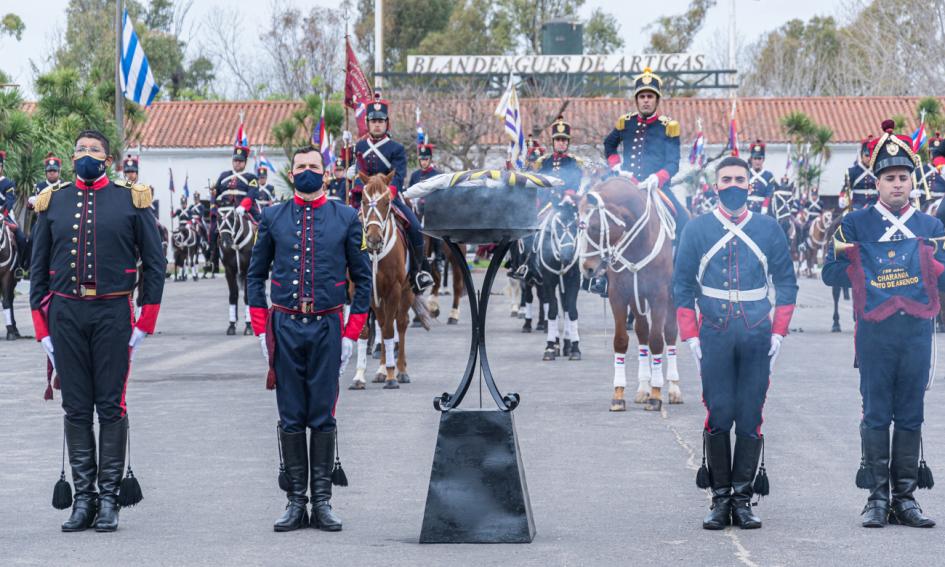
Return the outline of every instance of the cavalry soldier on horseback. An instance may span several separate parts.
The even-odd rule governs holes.
[[[5,170],[6,151],[0,151],[0,197],[2,197],[2,211],[0,211],[4,222],[9,226],[14,233],[17,252],[17,269],[22,276],[28,268],[30,261],[30,246],[25,234],[14,218],[14,207],[17,199],[14,181],[5,176]]]
[[[928,212],[931,205],[945,197],[945,182],[939,170],[934,164],[936,157],[945,156],[945,142],[942,138],[940,133],[936,132],[934,138],[929,142],[928,151],[928,161],[915,171],[916,182],[914,191],[918,191],[918,199],[921,204],[921,210]]]
[[[255,204],[259,197],[259,184],[255,175],[249,172],[245,172],[246,164],[250,149],[245,146],[235,146],[232,159],[232,170],[221,172],[214,187],[216,191],[216,207],[236,207],[237,212],[241,214],[248,212],[252,215],[254,219],[258,220],[258,210]]]
[[[914,170],[920,159],[912,152],[910,136],[893,134],[894,122],[888,119],[882,126],[885,133],[871,144],[868,165],[877,177],[878,203],[845,216],[828,253],[821,277],[828,286],[853,286],[856,319],[855,350],[858,362],[862,400],[862,420],[860,426],[862,457],[856,485],[871,492],[862,514],[864,527],[883,527],[887,522],[914,527],[933,527],[935,522],[925,516],[914,498],[915,488],[931,488],[931,474],[922,456],[922,431],[925,391],[931,384],[930,366],[933,355],[933,321],[939,311],[938,290],[945,289],[943,240],[945,232],[941,221],[914,208],[909,202]],[[890,424],[895,423],[890,449]]]
[[[31,269],[30,301],[37,340],[41,342],[51,364],[61,378],[62,406],[65,412],[65,440],[76,494],[70,518],[62,525],[62,531],[81,531],[94,526],[96,531],[114,531],[118,528],[119,508],[140,501],[140,489],[128,468],[129,477],[122,481],[128,441],[128,420],[125,393],[132,360],[145,337],[154,332],[163,292],[166,262],[159,231],[151,213],[152,194],[149,187],[109,179],[107,169],[111,164],[108,141],[99,131],[85,130],[77,136],[73,161],[76,177],[75,184],[45,188],[34,203],[38,218],[33,231],[34,247]],[[137,322],[130,297],[138,278],[137,262],[141,261],[143,307]],[[99,428],[98,460],[93,429],[93,412],[98,414]],[[47,399],[52,399],[52,389],[47,387]]]
[[[732,523],[746,529],[761,528],[761,520],[752,512],[750,500],[753,493],[766,494],[767,479],[763,458],[755,481],[764,442],[761,432],[762,412],[770,377],[793,313],[798,288],[787,242],[773,217],[747,211],[750,173],[748,163],[731,155],[720,161],[716,170],[720,206],[711,213],[693,219],[678,248],[673,283],[680,334],[692,351],[700,369],[704,401],[708,414],[703,431],[710,483],[701,470],[697,480],[701,488],[712,488],[712,507],[702,523],[705,529],[719,530]],[[772,322],[768,283],[769,275],[775,289],[775,308]],[[730,434],[733,424],[735,428],[734,459],[732,454]]]
[[[340,202],[328,200],[323,188],[323,158],[317,149],[310,146],[294,151],[289,179],[295,190],[293,200],[263,210],[248,276],[248,291],[253,330],[260,340],[269,368],[267,388],[275,388],[279,414],[278,434],[286,476],[288,504],[285,513],[274,525],[275,531],[289,531],[310,526],[327,531],[341,531],[342,523],[331,509],[332,482],[347,485],[340,477],[340,463],[336,463],[336,435],[335,406],[339,392],[339,379],[368,316],[372,276],[357,212]],[[351,281],[354,286],[348,320],[345,325],[343,311]],[[310,523],[306,505],[309,479],[311,483],[312,514]],[[271,278],[270,290],[272,307],[268,307],[265,281]],[[311,430],[310,445],[306,445],[306,428]]]
[[[780,183],[774,184],[771,196],[771,213],[776,219],[780,220],[789,216],[797,210],[797,204],[794,195],[794,187],[786,174],[781,179]]]
[[[433,161],[433,151],[436,147],[432,144],[420,144],[417,149],[418,155],[418,160],[419,168],[411,174],[407,187],[413,186],[415,184],[433,177],[442,173],[435,165]]]
[[[767,214],[774,190],[777,186],[774,174],[764,168],[766,146],[762,140],[758,139],[751,145],[750,152],[751,175],[750,184],[751,188],[748,199],[748,209],[755,213]]]
[[[347,189],[347,180],[345,177],[345,170],[343,158],[337,158],[333,165],[333,175],[327,186],[326,190],[328,198],[346,203]]]
[[[878,196],[875,185],[876,177],[867,165],[870,159],[869,150],[873,137],[869,136],[861,142],[860,161],[848,169],[845,178],[842,201],[841,206],[847,209],[847,211],[863,209],[875,204]]]
[[[255,202],[257,206],[260,210],[275,203],[275,190],[272,185],[267,183],[268,175],[268,168],[264,166],[258,166],[256,172],[258,189],[258,193]]]
[[[367,115],[369,134],[355,144],[356,173],[363,173],[369,176],[394,172],[390,187],[393,198],[393,204],[408,222],[407,232],[411,246],[410,261],[410,280],[416,294],[420,294],[434,284],[428,260],[424,253],[424,243],[419,220],[400,194],[403,189],[406,178],[406,155],[404,146],[390,137],[389,130],[389,102],[380,98],[380,93],[376,93],[374,102],[369,105]],[[361,185],[360,179],[355,180],[356,185]]]
[[[625,172],[641,183],[653,182],[659,186],[663,195],[670,201],[676,221],[676,239],[677,243],[689,216],[670,188],[671,178],[679,171],[680,151],[680,126],[678,122],[657,112],[661,91],[662,79],[647,68],[635,78],[634,97],[637,111],[619,117],[616,126],[604,140],[604,149],[608,162],[615,173]],[[618,147],[622,144],[622,152],[618,155]]]

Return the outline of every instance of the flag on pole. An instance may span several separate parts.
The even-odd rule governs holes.
[[[426,136],[421,123],[421,110],[418,104],[415,109],[416,117],[416,127],[417,145],[418,147],[426,143]]]
[[[234,146],[248,147],[248,137],[245,132],[244,125],[244,116],[242,112],[240,114],[240,121],[236,135],[235,139]]]
[[[704,134],[701,128],[701,120],[699,120],[699,129],[690,152],[689,161],[692,166],[698,164],[699,168],[704,165],[705,157],[705,139]]]
[[[366,116],[367,104],[373,100],[373,91],[359,64],[350,42],[346,36],[346,63],[345,86],[345,105],[355,111],[355,116],[358,127],[358,136],[364,136],[368,131]]]
[[[189,183],[189,173],[185,173],[185,182],[183,188],[183,197],[185,201],[189,199],[190,195],[188,181]]]
[[[176,192],[175,189],[173,175],[172,169],[169,166],[169,190],[172,195]]]
[[[323,96],[322,102],[320,119],[313,129],[311,140],[313,147],[318,148],[319,152],[322,156],[323,160],[323,165],[328,166],[331,154],[330,142],[330,138],[326,129],[325,116],[325,100]]]
[[[510,139],[508,160],[519,167],[523,167],[521,159],[524,154],[524,132],[519,101],[514,84],[514,75],[510,74],[508,86],[493,114],[502,121],[505,134]]]
[[[789,176],[791,169],[793,160],[792,157],[792,146],[791,142],[788,142],[786,153],[786,160],[785,171],[784,175]]]
[[[927,141],[928,137],[926,132],[924,119],[925,117],[925,111],[922,111],[920,119],[920,126],[915,130],[911,136],[912,142],[912,150],[917,153],[923,148]]]
[[[728,143],[727,149],[731,150],[731,155],[737,157],[739,156],[737,131],[736,108],[737,99],[733,99],[730,120]]]
[[[259,167],[265,167],[268,172],[272,173],[276,171],[276,169],[273,165],[268,159],[265,155],[264,145],[258,149],[254,158],[255,164],[255,168],[257,171]]]
[[[125,10],[123,18],[120,63],[120,87],[125,97],[140,105],[149,106],[152,102],[159,89],[151,72],[147,58],[136,34],[127,10]]]

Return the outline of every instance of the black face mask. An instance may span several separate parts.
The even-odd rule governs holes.
[[[294,188],[301,193],[313,193],[322,188],[323,182],[323,173],[312,171],[314,170],[306,170],[298,174],[294,175]]]
[[[735,186],[720,187],[717,192],[720,201],[724,207],[730,211],[736,211],[746,204],[749,192],[748,189]]]
[[[104,174],[106,169],[105,160],[88,155],[75,160],[75,174],[81,179],[88,182],[94,181]]]

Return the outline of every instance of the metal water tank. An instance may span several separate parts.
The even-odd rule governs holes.
[[[578,55],[583,54],[583,24],[573,18],[557,18],[545,22],[542,26],[541,47],[543,55]]]

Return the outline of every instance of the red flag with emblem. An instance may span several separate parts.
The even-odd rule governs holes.
[[[346,66],[345,89],[345,105],[354,110],[358,128],[358,137],[362,136],[368,133],[366,118],[367,104],[373,100],[373,91],[359,64],[350,42],[346,36]]]

